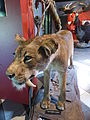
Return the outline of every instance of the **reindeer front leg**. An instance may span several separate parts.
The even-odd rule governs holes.
[[[50,75],[50,71],[46,70],[44,72],[44,97],[41,103],[41,107],[42,109],[46,109],[50,107],[50,100],[49,97],[50,99],[49,92],[49,83]]]
[[[59,77],[58,75],[59,82],[60,92],[60,96],[59,94],[57,105],[57,109],[62,111],[63,110],[65,109],[65,103],[66,97],[65,93],[66,89],[66,71],[64,72],[65,71],[61,72],[59,70]]]

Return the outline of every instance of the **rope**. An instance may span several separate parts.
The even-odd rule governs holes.
[[[50,2],[44,11],[41,18],[41,22],[36,36],[39,36],[40,31],[41,27],[42,24],[44,19],[45,13],[47,11],[51,4],[51,2]],[[43,0],[42,1],[43,3]],[[44,3],[45,5],[45,2]]]

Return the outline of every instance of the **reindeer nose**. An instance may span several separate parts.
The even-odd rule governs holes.
[[[10,79],[11,79],[16,75],[14,73],[12,74],[8,72],[6,72],[7,77]]]

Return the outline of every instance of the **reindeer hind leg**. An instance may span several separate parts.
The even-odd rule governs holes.
[[[71,69],[74,68],[73,61],[73,56],[71,54],[70,59],[70,66],[67,68]]]

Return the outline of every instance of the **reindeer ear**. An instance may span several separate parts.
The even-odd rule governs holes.
[[[49,40],[44,41],[40,47],[39,47],[38,51],[41,55],[42,53],[42,56],[47,58],[53,54],[54,53],[55,53],[58,47],[58,44],[54,41],[56,40],[51,39],[47,39]]]
[[[15,35],[15,40],[19,42],[25,42],[26,40],[26,39],[18,34]]]
[[[47,57],[48,58],[50,56],[51,52],[49,49],[44,46],[40,46],[39,50],[37,51],[41,54],[42,54],[43,57]]]
[[[16,34],[15,37],[15,41],[17,41],[19,45],[24,44],[22,45],[27,44],[28,44],[32,42],[33,39],[29,39],[27,40],[23,37],[18,34]]]

